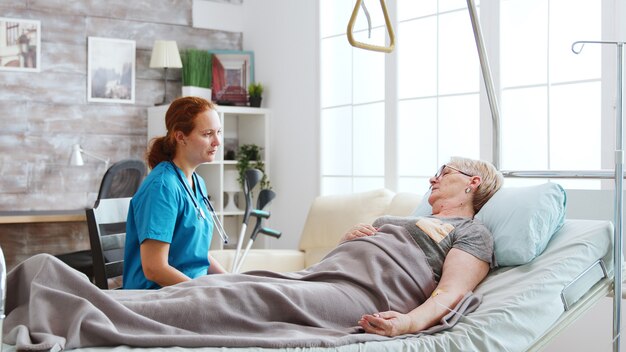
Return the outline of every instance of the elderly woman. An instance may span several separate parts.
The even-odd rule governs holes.
[[[438,282],[437,288],[425,302],[405,315],[394,311],[387,311],[363,316],[358,323],[367,332],[390,336],[413,333],[423,330],[435,324],[453,307],[459,302],[465,293],[472,290],[485,278],[493,262],[493,239],[489,230],[473,217],[500,187],[502,183],[502,176],[489,162],[460,158],[453,158],[450,162],[442,166],[430,180],[431,192],[428,200],[432,207],[432,217],[417,219],[413,230],[409,230],[418,245],[424,252]],[[355,227],[341,238],[345,241],[376,235],[378,227],[384,223],[401,224],[406,220],[386,217],[378,219],[373,225],[362,224]]]
[[[458,309],[462,315],[468,301],[479,302],[468,295],[487,274],[493,261],[493,241],[490,232],[472,217],[500,187],[502,178],[493,166],[485,162],[453,157],[430,181],[432,190],[429,197],[434,215],[427,217],[381,217],[371,225],[359,225],[344,235],[339,245],[318,263],[298,272],[284,273],[253,271],[240,274],[208,275],[157,290],[99,290],[78,273],[49,255],[35,256],[16,267],[8,276],[7,317],[4,323],[5,341],[27,350],[41,343],[63,342],[63,348],[111,345],[149,346],[199,346],[262,347],[335,346],[351,343],[386,339],[390,336],[442,329],[452,324],[442,318],[450,309]]]

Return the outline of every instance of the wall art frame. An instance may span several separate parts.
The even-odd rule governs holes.
[[[0,33],[4,33],[0,38],[0,70],[7,71],[14,71],[37,72],[41,72],[41,24],[39,20],[21,19],[0,17]]]
[[[208,50],[212,55],[212,74],[213,78],[212,87],[212,99],[222,105],[247,105],[247,88],[249,84],[254,82],[254,53],[250,51],[224,50]]]
[[[125,103],[134,104],[135,100],[136,48],[136,44],[134,40],[96,37],[88,37],[87,94],[87,102],[94,102]]]

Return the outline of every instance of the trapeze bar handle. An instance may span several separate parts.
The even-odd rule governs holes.
[[[395,46],[395,36],[392,25],[390,20],[385,2],[385,0],[380,0],[381,7],[384,15],[385,23],[387,31],[389,36],[390,42],[389,46],[381,46],[364,43],[358,41],[354,39],[353,32],[354,23],[355,23],[359,9],[362,3],[362,0],[357,0],[357,1],[348,24],[347,33],[348,40],[351,45],[355,47],[367,50],[389,53],[391,53]]]

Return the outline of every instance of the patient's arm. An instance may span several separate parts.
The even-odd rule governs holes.
[[[463,297],[467,292],[471,291],[485,278],[489,271],[489,264],[464,251],[454,248],[448,254],[444,263],[441,279],[433,295],[422,304],[407,314],[403,314],[393,311],[381,312],[376,314],[364,315],[358,323],[366,332],[389,336],[396,336],[409,333],[415,333],[433,326],[439,322],[449,311],[446,307],[452,309]]]
[[[169,249],[170,247],[169,243],[163,242],[157,240],[147,239],[140,246],[141,261],[144,274],[148,280],[155,282],[162,287],[171,285],[190,280],[190,278],[175,268],[169,265],[168,260]]]

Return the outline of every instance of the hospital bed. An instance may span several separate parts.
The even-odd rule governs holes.
[[[493,271],[477,288],[476,293],[483,295],[483,301],[477,310],[464,317],[453,327],[443,332],[417,338],[408,337],[380,342],[368,342],[329,348],[302,348],[301,351],[392,351],[405,350],[430,351],[538,351],[563,329],[599,300],[610,292],[612,283],[612,238],[613,228],[611,222],[592,220],[566,220],[562,228],[554,234],[545,251],[530,263],[518,266],[506,266]],[[161,351],[281,351],[281,349],[243,348],[195,348],[163,347]],[[111,347],[83,348],[76,351],[122,351],[153,350],[124,346]],[[12,351],[15,347],[5,345],[2,351]]]
[[[476,294],[482,295],[483,300],[477,310],[460,319],[452,328],[436,334],[417,337],[408,336],[384,341],[359,343],[330,348],[311,347],[298,349],[302,351],[395,351],[402,350],[437,351],[536,351],[547,345],[556,335],[612,290],[613,268],[612,242],[613,226],[609,221],[567,219],[554,234],[546,233],[542,235],[550,241],[537,257],[522,265],[504,265],[492,272],[476,289]],[[324,234],[342,235],[337,229],[358,220],[366,221],[384,214],[406,214],[414,209],[416,213],[426,202],[417,195],[402,193],[395,194],[386,189],[349,195],[318,197],[312,205],[305,226],[302,247],[310,253],[302,253],[313,260],[321,251],[327,251],[337,238],[327,238],[328,248],[323,247]],[[541,185],[524,188],[503,189],[500,197],[491,199],[500,203],[488,203],[483,210],[507,208],[537,209],[547,201],[539,197],[539,192],[546,193]],[[238,348],[207,347],[199,348],[162,347],[163,351],[291,351],[294,349]],[[153,349],[124,346],[83,348],[77,351],[132,351]],[[510,236],[530,239],[524,226]],[[251,253],[252,265],[256,266],[253,258],[262,258],[264,249]],[[535,203],[528,203],[512,190],[526,194]],[[558,228],[559,216],[553,218],[551,229]],[[516,218],[528,223],[528,219],[518,213]],[[277,256],[275,250],[268,250],[266,255]],[[309,246],[303,244],[313,239],[319,240]],[[16,350],[13,346],[5,345],[3,350]],[[552,187],[548,190],[559,192],[557,187]],[[512,217],[505,214],[499,217],[503,219]],[[524,243],[518,244],[513,247],[524,247]],[[558,197],[556,204],[565,200]],[[503,225],[510,225],[508,220]]]

